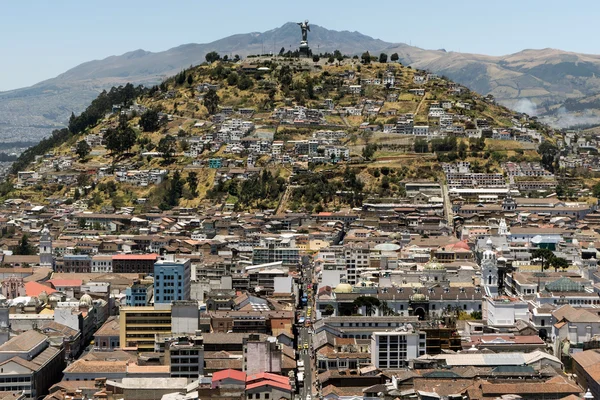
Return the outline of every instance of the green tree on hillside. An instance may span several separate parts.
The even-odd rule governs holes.
[[[205,96],[204,97],[204,104],[207,109],[209,114],[212,115],[216,114],[218,111],[219,101],[219,97],[217,93],[214,89],[209,89]]]
[[[183,193],[183,189],[185,182],[181,177],[180,171],[176,170],[171,178],[167,182],[167,189],[161,202],[159,206],[162,210],[167,210],[172,208],[178,205]]]
[[[137,140],[137,133],[129,126],[125,116],[121,116],[119,120],[119,125],[115,128],[109,128],[104,134],[103,139],[104,137],[105,146],[111,153],[118,154],[128,151],[134,146]]]
[[[379,62],[382,63],[387,63],[388,57],[389,56],[385,53],[381,53],[379,57]]]
[[[399,60],[399,56],[398,53],[393,53],[390,58],[392,62],[396,62]]]
[[[426,140],[418,138],[417,138],[414,143],[414,151],[417,153],[427,153],[429,150],[429,146]]]
[[[242,74],[239,79],[237,87],[241,90],[248,90],[252,88],[254,84],[253,80],[245,74]]]
[[[175,153],[176,149],[176,138],[171,135],[167,134],[166,136],[160,139],[157,149],[158,152],[162,153],[163,158],[167,161],[170,162]]]
[[[555,160],[559,152],[559,150],[557,146],[545,140],[538,148],[538,153],[542,156],[541,163],[548,171],[554,172],[555,166]]]
[[[362,54],[361,59],[363,64],[370,64],[371,62],[371,56],[369,52],[367,51]]]
[[[193,81],[193,77],[190,73],[190,75],[188,75],[187,80],[188,85],[192,85]]]
[[[229,74],[227,78],[227,82],[229,86],[237,86],[239,77],[237,73],[235,72],[233,72]]]
[[[215,51],[213,51],[206,54],[205,58],[208,63],[212,63],[219,60],[220,59],[220,55]],[[238,57],[240,56],[235,55]]]
[[[157,111],[152,109],[148,109],[147,111],[142,114],[139,124],[143,131],[148,132],[153,132],[157,130],[160,126],[159,116]]]
[[[339,50],[335,50],[333,54],[333,57],[339,62],[341,62],[344,58],[342,54]]]
[[[313,55],[312,60],[313,58],[313,62],[319,62],[320,60],[320,59],[319,55]]]
[[[193,197],[197,197],[197,190],[198,180],[197,173],[194,171],[190,171],[187,176],[186,181],[189,187],[191,193]]]
[[[77,143],[76,149],[76,153],[80,159],[84,160],[91,151],[91,148],[88,143],[84,140],[82,140]]]
[[[176,77],[176,82],[178,85],[182,85],[186,80],[186,75],[185,71],[181,71]]]

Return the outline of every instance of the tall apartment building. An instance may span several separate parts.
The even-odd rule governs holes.
[[[362,268],[366,268],[370,266],[370,249],[368,244],[356,242],[344,246],[344,257],[346,265],[347,275],[347,280],[349,284],[356,284],[358,273]]]
[[[165,303],[169,303],[176,301],[189,300],[191,289],[191,264],[190,260],[182,260],[170,261],[160,260],[154,264],[154,304]]]
[[[122,348],[127,347],[137,347],[138,351],[143,352],[153,352],[155,348],[155,334],[164,335],[171,335],[172,317],[171,308],[170,304],[162,304],[157,306],[134,307],[124,306],[120,308],[120,337],[119,341]]]
[[[270,238],[261,239],[259,246],[253,248],[253,264],[264,264],[281,261],[286,266],[297,266],[300,261],[300,249],[296,247],[295,240],[291,238],[284,237],[280,238]]]
[[[181,377],[196,380],[198,376],[204,374],[204,346],[202,336],[193,336],[191,337],[180,337],[171,341],[165,345],[165,360],[166,364],[170,365],[170,374],[171,378]]]
[[[374,332],[371,337],[371,362],[376,368],[390,369],[403,368],[408,366],[408,361],[426,354],[426,332],[412,330],[411,328],[400,328],[400,330],[385,332]]]

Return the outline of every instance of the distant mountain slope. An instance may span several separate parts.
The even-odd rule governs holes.
[[[600,91],[600,56],[572,53],[554,49],[528,50],[501,57],[422,49],[404,44],[386,42],[355,32],[330,30],[311,24],[309,42],[314,52],[339,50],[346,54],[359,54],[366,50],[374,54],[398,52],[401,63],[442,74],[480,93],[491,93],[503,104],[531,114],[550,114],[564,118],[550,120],[557,125],[567,125],[577,121],[592,125],[600,114],[600,104],[595,97]],[[286,23],[281,27],[261,33],[236,34],[207,44],[187,44],[157,53],[139,50],[81,64],[56,77],[26,88],[0,93],[0,141],[39,140],[54,128],[64,124],[71,112],[79,113],[101,90],[129,82],[135,83],[154,84],[186,67],[203,62],[206,53],[214,50],[222,54],[245,56],[251,54],[277,52],[282,48],[295,50],[299,41],[300,31],[296,23]],[[584,115],[586,119],[573,118],[574,115]]]

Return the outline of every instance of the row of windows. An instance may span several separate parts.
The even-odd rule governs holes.
[[[30,382],[31,378],[29,377],[14,377],[12,378],[8,377],[6,378],[0,378],[0,383],[22,382]]]
[[[175,292],[175,290],[173,289],[164,289],[164,294],[174,294]],[[181,294],[183,290],[179,289],[177,291],[178,294]],[[156,294],[160,294],[160,289],[156,289]]]
[[[258,399],[256,400],[265,399],[270,399],[270,393],[263,393],[261,398],[261,393],[255,393],[257,394],[249,393],[247,395],[247,399]]]
[[[600,300],[570,300],[572,299],[568,300],[568,304],[577,305],[589,305],[593,304],[597,305],[600,304]],[[553,304],[557,304],[559,300],[555,299]]]

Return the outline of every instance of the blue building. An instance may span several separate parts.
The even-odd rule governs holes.
[[[141,280],[135,280],[131,286],[126,289],[126,306],[146,306],[150,305],[150,301],[152,297],[153,293],[153,286],[151,281]]]
[[[154,304],[165,303],[170,303],[174,301],[190,300],[191,264],[190,260],[177,260],[173,261],[161,260],[154,264]]]

